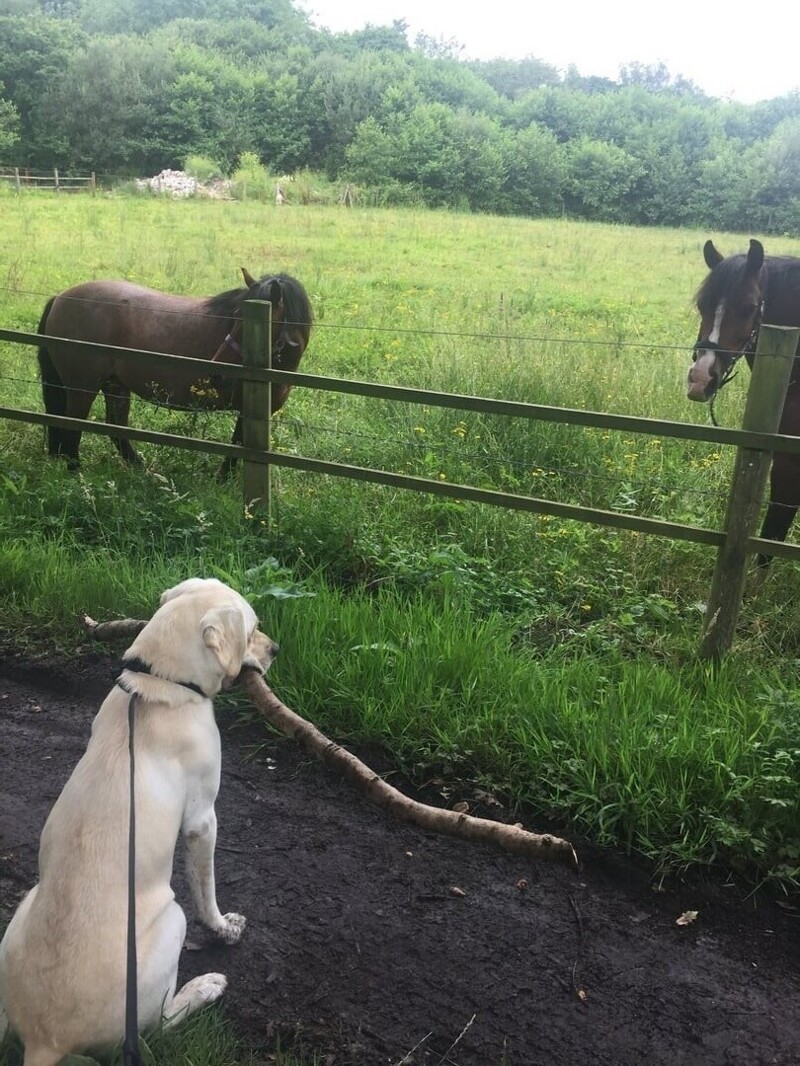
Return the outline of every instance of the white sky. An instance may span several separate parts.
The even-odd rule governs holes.
[[[775,0],[764,8],[698,0],[666,0],[661,10],[647,0],[300,0],[315,25],[337,32],[361,29],[365,24],[390,25],[396,18],[407,21],[411,44],[419,31],[435,38],[454,39],[465,48],[465,58],[489,59],[499,56],[516,59],[531,55],[563,71],[574,64],[582,75],[599,75],[617,80],[620,66],[633,62],[648,64],[664,63],[672,75],[686,76],[709,95],[749,103],[780,96],[800,87],[797,28],[800,23],[796,0]],[[766,25],[766,10],[774,16],[769,22],[783,22],[783,29]]]

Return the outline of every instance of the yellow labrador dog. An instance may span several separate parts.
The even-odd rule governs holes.
[[[136,902],[139,1030],[172,1024],[223,994],[226,977],[212,972],[189,981],[176,993],[179,958],[187,924],[171,888],[174,850],[179,832],[185,837],[189,880],[199,920],[228,945],[239,941],[246,921],[239,913],[221,914],[216,901],[214,870],[216,819],[214,805],[220,781],[220,741],[211,698],[234,682],[243,668],[267,669],[278,647],[258,629],[256,613],[240,595],[217,580],[190,579],[162,594],[160,607],[124,655],[122,673],[95,717],[88,746],[55,804],[44,826],[39,851],[39,882],[19,905],[0,946],[0,1003],[25,1046],[24,1066],[54,1066],[66,1054],[117,1045],[124,1035],[129,794],[128,704],[135,693]]]

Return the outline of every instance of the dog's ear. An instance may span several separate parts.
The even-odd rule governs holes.
[[[234,607],[222,607],[209,610],[200,621],[203,644],[214,654],[226,678],[236,678],[240,673],[247,649],[247,636],[244,619],[241,611]]]

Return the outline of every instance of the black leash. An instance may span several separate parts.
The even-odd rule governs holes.
[[[734,355],[717,389],[709,402],[709,411],[712,424],[716,427],[720,427],[715,415],[714,405],[717,397],[722,388],[737,376],[738,370],[734,369],[739,360],[746,351],[742,350]]]
[[[125,1024],[123,1046],[123,1066],[143,1066],[139,1052],[138,1021],[137,957],[136,950],[135,878],[135,790],[134,723],[137,694],[129,689],[121,679],[117,678],[117,684],[130,695],[128,708],[129,756],[130,780],[128,863],[128,901],[126,967]],[[137,657],[122,660],[121,669],[146,674],[166,681],[153,671],[150,665]],[[202,688],[192,682],[179,681],[172,682],[207,698]]]
[[[138,1038],[138,1009],[135,896],[135,822],[134,777],[135,764],[134,753],[134,718],[136,695],[131,693],[128,708],[130,788],[128,864],[128,898],[126,988],[125,1013],[125,1033],[122,1050],[124,1066],[141,1066]]]

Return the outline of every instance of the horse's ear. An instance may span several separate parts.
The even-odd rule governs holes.
[[[711,239],[705,242],[703,249],[704,259],[709,269],[713,270],[724,258],[721,254],[715,247]]]
[[[256,283],[256,281],[245,267],[240,267],[245,283],[248,288],[252,288]]]
[[[269,301],[274,307],[278,307],[281,303],[283,298],[282,293],[282,289],[280,283],[277,279],[272,279],[269,284],[269,290],[268,297]]]
[[[756,274],[761,270],[764,260],[764,248],[760,241],[751,238],[747,258],[747,274]]]

